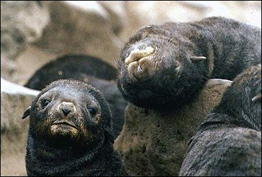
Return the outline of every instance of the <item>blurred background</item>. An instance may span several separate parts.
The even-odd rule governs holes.
[[[66,54],[85,54],[98,57],[117,68],[117,62],[120,50],[132,35],[139,29],[144,26],[151,24],[162,24],[167,21],[182,22],[195,21],[200,20],[206,17],[217,16],[222,16],[238,20],[261,28],[261,1],[150,1],[42,1],[1,1],[1,78],[18,85],[22,86],[33,75],[35,71],[48,62]],[[25,175],[25,165],[24,160],[26,135],[20,138],[16,137],[21,132],[26,134],[27,128],[10,115],[16,112],[19,116],[31,100],[23,101],[23,106],[18,110],[13,108],[17,105],[20,98],[7,96],[4,102],[2,97],[3,89],[1,88],[1,163],[1,175]],[[13,146],[9,145],[10,142],[18,142]],[[9,84],[5,89],[11,89]],[[1,87],[5,83],[1,81]],[[3,104],[9,101],[11,104]],[[14,134],[14,126],[17,130]],[[11,117],[15,119],[10,122]]]

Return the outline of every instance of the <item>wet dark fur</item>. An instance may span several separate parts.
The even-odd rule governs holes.
[[[47,85],[56,80],[61,79],[66,79],[70,78],[75,79],[79,78],[83,79],[88,76],[92,76],[100,79],[109,80],[115,80],[117,77],[117,71],[115,68],[98,58],[86,55],[65,55],[51,61],[38,69],[25,85],[26,87],[38,90],[42,90]]]
[[[232,84],[224,94],[220,103],[211,114],[209,114],[198,130],[195,136],[192,137],[189,144],[186,157],[181,168],[180,175],[193,176],[197,175],[204,176],[261,176],[261,98],[255,101],[251,101],[255,96],[261,94],[261,65],[257,65],[249,68],[244,72],[235,78]]]
[[[209,78],[218,78],[231,80],[249,66],[261,63],[261,29],[230,19],[219,17],[207,18],[201,21],[185,23],[178,23],[170,22],[159,26],[153,25],[148,26],[141,29],[129,40],[121,51],[119,62],[119,68],[118,85],[120,90],[125,98],[138,106],[143,107],[161,110],[173,108],[177,108],[194,99]],[[132,81],[128,76],[124,61],[134,47],[141,44],[157,46],[156,55],[156,59],[160,62],[156,72],[153,76],[143,80],[136,81]],[[204,56],[208,59],[204,61],[199,61],[191,62],[190,56]],[[176,77],[175,69],[179,66],[183,66],[180,72],[180,77]]]
[[[30,115],[30,124],[28,136],[26,159],[26,168],[29,176],[70,176],[112,176],[127,175],[122,164],[119,153],[115,152],[113,149],[113,138],[111,134],[111,125],[110,121],[111,117],[110,109],[105,99],[101,94],[101,93],[86,83],[79,81],[60,80],[52,83],[39,94],[32,103]],[[57,117],[47,119],[47,114],[55,104],[56,104],[62,101],[60,100],[71,101],[81,110],[80,116],[84,118],[82,123],[79,118],[73,120],[79,127],[80,133],[75,136],[74,138],[66,136],[52,135],[50,132],[49,126]],[[96,124],[88,112],[85,101],[93,98],[97,101],[101,108],[101,116],[98,124]],[[51,93],[53,97],[52,101],[43,109],[38,104],[38,99],[47,92]]]
[[[122,96],[120,92],[117,87],[116,81],[117,75],[117,70],[113,67],[98,58],[86,55],[66,55],[58,58],[46,64],[37,70],[33,76],[32,76],[24,86],[32,89],[41,90],[53,81],[61,79],[74,79],[84,81],[91,85],[97,89],[102,92],[109,104],[113,117],[112,123],[113,131],[113,135],[115,139],[120,133],[122,129],[124,122],[124,110],[127,104],[126,100]]]

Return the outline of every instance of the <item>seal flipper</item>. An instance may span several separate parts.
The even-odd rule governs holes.
[[[25,111],[22,117],[22,119],[24,119],[28,116],[30,115],[31,110],[31,106],[29,106]]]

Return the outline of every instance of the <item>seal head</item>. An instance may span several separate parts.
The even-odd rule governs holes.
[[[94,144],[102,139],[104,131],[110,134],[111,130],[111,113],[107,103],[104,98],[100,93],[100,92],[84,82],[71,80],[60,80],[52,83],[45,88],[36,98],[33,102],[31,107],[25,112],[23,118],[30,114],[30,131],[32,136],[43,139],[49,138],[50,142],[54,141],[55,142],[60,141],[60,143],[54,143],[60,145],[68,141],[77,142],[83,145]]]
[[[73,80],[58,80],[49,85],[36,97],[31,106],[25,112],[22,118],[26,118],[30,114],[30,122],[27,145],[26,162],[26,168],[28,176],[114,176],[127,175],[124,167],[121,161],[120,154],[113,150],[113,140],[111,128],[111,114],[110,109],[105,99],[101,93],[85,82]]]
[[[192,100],[194,95],[202,88],[205,78],[203,75],[202,70],[193,63],[193,61],[198,63],[206,59],[204,56],[191,56],[189,52],[180,52],[183,51],[190,51],[189,47],[192,47],[193,43],[187,40],[182,40],[185,38],[179,34],[172,34],[167,30],[159,26],[151,25],[152,26],[145,27],[139,30],[128,42],[121,51],[118,68],[119,67],[120,72],[118,78],[118,83],[119,89],[125,98],[138,106],[148,108],[158,109],[158,108],[162,109],[179,106],[183,102]],[[180,49],[181,46],[187,46],[188,50]]]

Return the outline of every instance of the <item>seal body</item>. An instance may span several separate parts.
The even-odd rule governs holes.
[[[33,89],[40,90],[44,88],[49,84],[54,81],[60,79],[78,79],[84,81],[88,81],[88,77],[92,77],[107,80],[115,80],[117,77],[117,70],[112,66],[98,58],[92,56],[86,55],[77,55],[70,54],[64,55],[57,58],[51,61],[43,66],[37,70],[34,74],[27,82],[24,86]]]
[[[202,88],[207,79],[212,78],[228,79],[231,80],[249,66],[261,63],[261,29],[230,19],[219,17],[205,18],[201,21],[185,23],[179,23],[169,22],[162,25],[150,25],[139,30],[134,36],[130,38],[128,43],[122,48],[118,66],[120,71],[118,77],[118,85],[121,92],[126,99],[138,106],[148,108],[161,110],[181,107],[184,103],[191,102],[197,95]]]
[[[231,86],[225,92],[219,105],[215,108],[213,112],[206,117],[206,119],[199,128],[196,134],[190,140],[186,155],[180,171],[180,176],[261,176],[261,65],[252,66],[235,78]]]
[[[30,122],[27,145],[26,162],[26,169],[29,176],[112,176],[127,175],[121,161],[119,153],[113,150],[113,140],[111,126],[111,114],[110,109],[105,99],[99,91],[87,84],[81,81],[71,80],[60,80],[51,83],[37,96],[33,102],[31,107],[26,110],[23,116],[23,118],[30,114]]]
[[[127,102],[123,97],[121,93],[118,89],[116,82],[117,76],[117,71],[115,68],[98,58],[87,55],[64,55],[46,64],[37,70],[33,76],[32,76],[24,86],[32,89],[41,90],[49,84],[54,81],[61,79],[74,79],[83,81],[91,85],[103,93],[104,96],[109,104],[113,117],[112,121],[113,133],[115,139],[120,133],[122,129],[124,122],[124,110],[127,104]]]

